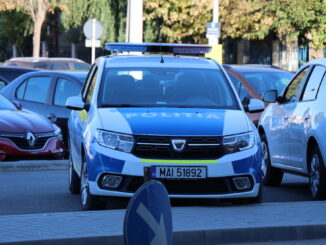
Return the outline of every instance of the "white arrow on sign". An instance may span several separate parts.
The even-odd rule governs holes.
[[[142,204],[144,203],[140,203],[136,211],[149,226],[153,231],[155,233],[155,237],[154,238],[151,242],[151,245],[167,245],[167,241],[166,234],[165,225],[163,215],[162,213],[161,215],[159,224],[156,220],[152,215],[148,209]]]

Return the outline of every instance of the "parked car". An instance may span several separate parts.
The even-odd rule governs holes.
[[[26,73],[34,71],[38,71],[35,69],[22,68],[14,67],[6,67],[0,66],[0,90],[4,87],[10,82],[19,76]]]
[[[35,113],[18,109],[16,105],[11,102],[1,94],[0,96],[0,161],[5,161],[33,159],[61,159],[64,154],[64,150],[62,142],[62,136],[60,128],[47,119]]]
[[[90,67],[91,66],[87,63],[79,59],[73,58],[48,58],[40,57],[42,58],[24,57],[19,57],[17,58],[12,58],[6,61],[5,62],[4,64],[8,66],[15,66],[29,68],[43,69],[52,70],[71,70],[88,71]]]
[[[250,122],[233,87],[222,66],[210,59],[191,57],[174,56],[175,53],[202,53],[210,51],[210,47],[205,45],[163,44],[107,44],[108,50],[114,52],[156,52],[156,55],[120,55],[98,58],[90,71],[81,95],[67,99],[67,107],[73,110],[68,122],[71,159],[69,166],[69,190],[73,193],[80,193],[83,210],[95,209],[103,206],[102,197],[131,197],[143,183],[144,167],[151,167],[151,178],[160,180],[165,186],[171,198],[200,198],[239,199],[251,202],[260,202],[262,193],[261,180],[261,145],[256,127]],[[264,106],[263,102],[252,98],[248,107],[249,111],[256,110],[263,110]],[[162,50],[164,55],[159,55]]]
[[[16,101],[21,104],[22,108],[30,110],[40,114],[46,117],[56,124],[62,129],[65,145],[67,144],[67,122],[71,111],[65,107],[67,98],[74,96],[79,94],[87,74],[86,72],[69,72],[47,71],[40,71],[25,74],[17,78],[4,88],[0,92],[2,94],[12,101]]]
[[[244,106],[246,107],[250,98],[255,98],[261,100],[263,92],[267,90],[276,89],[279,95],[285,87],[289,82],[293,76],[293,73],[286,71],[274,66],[264,65],[254,65],[250,64],[248,65],[222,65],[225,69],[230,77],[237,91]],[[256,126],[257,125],[261,114],[259,111],[254,113],[246,113]]]
[[[265,175],[264,184],[277,185],[281,183],[284,172],[288,172],[309,177],[310,192],[313,199],[326,199],[326,193],[326,110],[326,59],[317,59],[306,64],[299,70],[281,95],[279,97],[276,90],[271,90],[264,93],[263,97],[265,101],[271,103],[262,115],[259,124],[259,130],[263,148],[264,162],[263,167]]]

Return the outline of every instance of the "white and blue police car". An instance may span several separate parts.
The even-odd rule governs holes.
[[[109,43],[105,47],[116,54],[98,58],[91,68],[80,96],[67,99],[67,107],[73,110],[68,121],[70,153],[69,188],[72,193],[80,193],[83,210],[98,209],[104,204],[105,197],[130,197],[144,183],[144,167],[151,168],[151,178],[159,180],[164,184],[171,198],[197,198],[240,199],[252,202],[260,202],[262,193],[262,154],[261,143],[256,128],[247,117],[245,111],[258,111],[264,108],[263,102],[252,99],[245,110],[242,105],[227,75],[221,65],[213,60],[197,56],[210,51],[210,47],[205,45],[163,44],[143,44]]]

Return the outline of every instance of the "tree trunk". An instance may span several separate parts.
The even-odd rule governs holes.
[[[33,57],[34,57],[38,58],[40,54],[40,45],[41,35],[41,31],[42,25],[39,23],[35,23],[34,25],[33,42]]]
[[[30,10],[32,14],[32,18],[34,23],[33,40],[33,57],[39,58],[40,54],[40,50],[41,34],[42,26],[44,22],[47,11],[47,0],[37,0],[37,5],[34,10],[33,0],[30,0]]]

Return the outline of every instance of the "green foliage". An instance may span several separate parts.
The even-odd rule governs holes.
[[[172,42],[193,43],[207,43],[207,40],[205,36],[206,30],[206,24],[212,20],[212,0],[144,0],[144,18],[145,22],[144,27],[144,40],[147,41]]]
[[[89,19],[95,18],[102,23],[103,29],[103,34],[101,39],[102,43],[107,42],[111,42],[124,41],[125,39],[126,14],[127,2],[126,0],[81,0],[77,1],[69,0],[63,0],[63,2],[67,8],[66,10],[62,12],[62,21],[64,26],[67,31],[72,27],[82,30],[84,23]]]
[[[21,12],[19,12],[15,10],[7,10],[9,11],[4,11],[0,13],[0,34],[1,46],[7,46],[8,44],[12,45],[16,45],[17,49],[19,50],[23,43],[26,39],[26,37],[32,34],[32,22],[29,16]]]
[[[296,40],[300,37],[304,37],[311,42],[311,47],[315,49],[320,49],[326,45],[326,0],[238,0],[224,0],[220,2],[223,37],[241,38],[250,39],[263,39],[268,35],[275,32],[281,41],[291,40]]]

